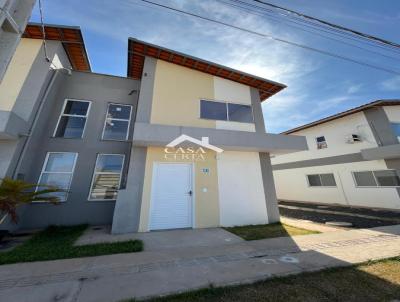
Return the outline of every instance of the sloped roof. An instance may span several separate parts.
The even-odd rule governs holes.
[[[91,71],[90,63],[89,61],[80,27],[70,26],[55,25],[51,25],[45,24],[45,30],[46,40],[56,40],[61,42],[72,66],[73,70],[84,71]],[[22,38],[38,39],[43,39],[43,36],[41,24],[37,23],[29,23],[26,28]]]
[[[260,94],[261,102],[287,87],[283,84],[259,77],[237,70],[185,54],[132,38],[129,38],[128,43],[128,68],[127,72],[128,76],[137,79],[141,79],[142,75],[145,55],[162,60],[196,70],[243,84],[258,89]]]
[[[350,115],[355,113],[360,112],[373,107],[387,106],[400,105],[400,99],[395,99],[391,100],[377,100],[357,107],[338,113],[307,124],[282,132],[282,134],[289,134],[305,129],[313,127],[317,125],[331,121],[342,117]]]

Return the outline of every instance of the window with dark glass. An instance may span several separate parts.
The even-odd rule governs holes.
[[[326,140],[324,136],[318,136],[320,137],[316,137],[317,149],[322,149],[327,148],[327,144]]]
[[[84,132],[85,126],[89,111],[90,105],[90,101],[70,100],[65,100],[63,108],[61,113],[59,119],[54,135],[55,137],[72,138],[82,138]]]
[[[244,105],[238,104],[228,103],[228,119],[229,121],[233,121],[251,123],[253,122],[252,108],[248,105]]]
[[[200,116],[201,118],[217,120],[227,120],[227,108],[226,103],[218,102],[211,101],[201,100],[200,107],[201,105],[200,112]]]
[[[398,139],[400,142],[400,123],[391,123],[392,128],[395,134],[395,135]]]
[[[130,120],[131,116],[132,106],[128,105],[114,104],[109,104],[108,107],[102,138],[108,140],[128,140]]]
[[[320,186],[330,187],[334,187],[336,186],[336,182],[333,173],[327,173],[325,174],[317,174],[307,175],[309,186],[313,187]]]
[[[400,186],[400,176],[398,171],[394,170],[380,170],[376,171],[369,171],[353,172],[355,182],[358,187],[396,187]]]

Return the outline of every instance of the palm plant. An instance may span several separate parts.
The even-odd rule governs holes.
[[[4,214],[0,221],[0,225],[4,222],[5,218],[9,215],[13,223],[17,223],[18,221],[17,208],[22,205],[37,201],[44,201],[56,204],[60,201],[59,197],[50,193],[64,192],[64,190],[53,186],[33,184],[20,180],[16,180],[9,178],[5,178],[1,181],[0,188],[0,213]],[[36,188],[41,188],[37,190]]]

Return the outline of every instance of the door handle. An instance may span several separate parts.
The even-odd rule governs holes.
[[[191,189],[188,193],[190,195],[188,196],[192,196],[193,193]]]

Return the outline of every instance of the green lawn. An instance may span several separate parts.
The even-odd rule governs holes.
[[[272,224],[258,225],[254,225],[230,227],[224,229],[239,236],[246,240],[256,240],[268,238],[281,237],[300,235],[315,234],[320,233],[316,231],[312,231],[291,226],[279,223]]]
[[[122,253],[138,252],[143,250],[143,243],[139,240],[132,240],[123,242],[109,243],[104,243],[80,246],[73,246],[73,244],[83,233],[88,225],[79,225],[70,227],[60,226],[53,226],[49,227],[43,231],[38,233],[26,242],[10,251],[4,252],[0,252],[0,264],[8,264],[22,262],[42,261],[49,260],[72,258],[94,256]]]
[[[327,301],[345,301],[349,302],[396,301],[400,298],[400,257],[396,258],[363,264],[358,266],[343,268],[336,268],[313,273],[308,273],[281,278],[277,278],[248,285],[244,285],[232,287],[210,288],[197,291],[150,300],[154,302],[224,302],[235,301],[258,302],[278,302]],[[126,301],[136,301],[134,299]]]

